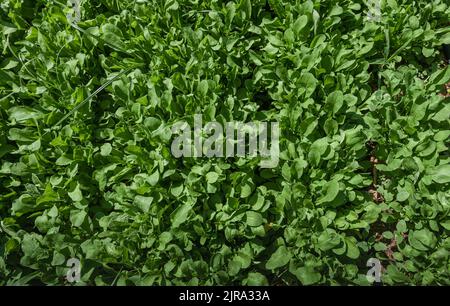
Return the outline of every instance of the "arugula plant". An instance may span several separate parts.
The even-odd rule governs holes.
[[[444,58],[444,46],[450,44],[450,7],[447,1],[381,0],[380,20],[367,20],[368,9],[364,1],[213,0],[209,1],[179,0],[158,1],[104,0],[80,1],[80,20],[74,23],[66,17],[74,11],[62,1],[3,0],[0,6],[1,53],[0,81],[0,285],[27,284],[67,284],[67,260],[78,257],[82,266],[80,283],[87,285],[255,285],[368,284],[366,263],[371,257],[381,260],[383,284],[450,285],[450,217],[449,94],[442,91],[450,80],[450,69]],[[276,121],[281,124],[280,163],[276,169],[259,169],[257,160],[249,158],[174,158],[170,152],[170,128],[178,122],[189,120],[201,112],[205,121]]]

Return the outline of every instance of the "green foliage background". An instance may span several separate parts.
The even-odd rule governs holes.
[[[82,265],[82,285],[144,285],[367,284],[368,258],[379,258],[384,268],[383,284],[450,284],[450,214],[449,99],[441,89],[450,79],[450,70],[444,61],[441,45],[450,43],[450,7],[447,0],[383,0],[380,21],[368,21],[365,1],[211,0],[122,0],[82,1],[80,23],[71,26],[65,15],[71,13],[66,4],[55,0],[3,0],[0,5],[1,52],[0,81],[0,284],[66,284],[67,259],[80,258]],[[181,120],[191,121],[195,113],[202,113],[205,121],[279,121],[282,130],[280,165],[274,169],[259,169],[258,159],[239,158],[219,159],[192,158],[176,159],[170,153],[170,127]],[[375,202],[369,190],[374,178],[370,155],[378,157],[376,188],[384,200]],[[114,75],[118,77],[84,105],[80,103]]]

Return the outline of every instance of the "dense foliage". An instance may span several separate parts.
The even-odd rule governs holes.
[[[450,81],[450,69],[444,59],[443,45],[450,44],[450,4],[444,0],[382,0],[380,19],[370,18],[367,2],[358,0],[227,0],[135,0],[81,0],[81,20],[72,24],[66,16],[74,11],[58,0],[3,0],[0,5],[1,53],[0,80],[0,284],[66,284],[67,259],[78,258],[82,263],[81,284],[110,285],[228,285],[367,284],[368,258],[378,258],[383,265],[383,284],[450,284],[450,214],[449,95],[444,86]],[[175,158],[171,153],[170,126],[182,120],[190,122],[195,114],[203,114],[204,121],[279,121],[281,130],[279,167],[272,169],[260,169],[257,158]]]

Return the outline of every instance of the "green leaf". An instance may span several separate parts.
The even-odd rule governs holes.
[[[80,227],[83,223],[86,217],[87,217],[87,213],[83,210],[72,210],[70,213],[70,220],[73,226],[78,227]]]
[[[339,91],[335,91],[328,96],[326,102],[327,108],[333,115],[337,113],[342,107],[343,106],[344,98],[342,91],[338,90]]]
[[[148,178],[148,182],[149,182],[151,186],[156,186],[156,185],[158,182],[160,178],[159,172],[157,171],[153,172]]]
[[[440,225],[446,229],[446,230],[450,230],[450,220],[448,220],[440,222]]]
[[[323,251],[327,251],[339,245],[341,241],[340,237],[336,234],[336,232],[329,230],[325,230],[327,231],[322,232],[318,238],[318,240],[317,247]]]
[[[124,42],[122,40],[122,34],[119,28],[116,26],[112,24],[106,24],[102,26],[102,39],[111,47],[119,51],[123,51],[126,50],[126,46]]]
[[[324,186],[324,190],[323,195],[317,200],[317,204],[327,203],[332,202],[335,200],[339,193],[339,184],[338,180],[334,180],[327,182]]]
[[[326,137],[316,140],[311,146],[308,155],[308,159],[315,165],[317,166],[319,164],[320,158],[326,151],[328,147],[328,142]]]
[[[400,220],[400,222],[399,220],[396,226],[397,231],[402,232],[402,233],[407,232],[408,229],[407,228],[406,222],[404,220]]]
[[[359,249],[353,240],[354,238],[353,239],[349,238],[346,238],[345,241],[346,241],[347,249],[347,254],[346,252],[347,257],[348,257],[352,259],[356,259],[360,256],[360,252]]]
[[[306,15],[302,15],[294,22],[293,27],[293,29],[296,35],[298,35],[301,31],[307,25],[308,21],[308,17]]]
[[[280,246],[271,256],[267,262],[266,264],[266,268],[270,270],[273,270],[281,267],[286,265],[290,260],[292,255],[291,254],[287,249],[285,246]]]
[[[105,143],[107,144],[102,145],[100,154],[103,156],[106,156],[110,155],[110,154],[112,150],[112,145],[109,143]]]
[[[397,195],[397,201],[401,202],[406,201],[409,197],[410,195],[406,190],[402,189]]]
[[[245,19],[250,19],[252,14],[252,7],[251,0],[242,0],[240,7],[245,13]]]
[[[170,227],[175,228],[176,228],[186,221],[189,214],[191,212],[192,206],[190,203],[184,203],[177,207],[171,215],[172,226]]]
[[[249,197],[252,193],[252,188],[250,184],[246,183],[244,183],[241,187],[241,198],[245,198]]]
[[[134,201],[138,208],[145,213],[148,213],[151,205],[153,201],[153,197],[149,197],[139,196],[140,195],[136,196]]]
[[[440,184],[445,184],[450,182],[450,164],[444,164],[434,168],[431,172],[432,178],[433,181]]]
[[[446,45],[450,44],[450,32],[449,32],[445,34],[441,37],[440,36],[439,42],[442,44],[448,44]]]
[[[68,192],[69,197],[73,200],[71,201],[77,202],[81,201],[83,199],[83,195],[79,184],[77,184],[75,188],[70,192]]]
[[[298,82],[299,84],[299,88],[301,88],[305,90],[305,95],[306,97],[310,97],[314,92],[317,86],[318,81],[313,74],[308,72],[304,72],[301,76]]]
[[[266,277],[262,274],[258,272],[250,272],[248,275],[246,283],[246,285],[251,286],[268,286],[269,284],[269,283]]]
[[[207,80],[203,80],[199,83],[198,90],[201,96],[205,97],[208,91],[209,85],[208,87],[208,82]]]
[[[397,267],[393,265],[389,265],[386,270],[386,274],[395,281],[402,283],[406,283],[409,282],[409,279],[405,274],[401,273]]]
[[[450,66],[448,66],[444,69],[438,70],[431,75],[429,81],[430,84],[437,85],[441,85],[447,83],[449,80],[450,82]]]
[[[39,230],[40,231],[44,233],[48,231],[51,227],[52,225],[49,221],[48,217],[45,215],[41,215],[35,219],[35,225]]]
[[[10,120],[14,120],[17,122],[22,123],[25,121],[32,119],[38,119],[41,115],[42,117],[42,113],[30,107],[21,106],[17,106],[9,109],[8,111],[10,119]]]
[[[299,280],[303,285],[311,285],[316,283],[320,281],[321,277],[320,273],[316,272],[312,267],[302,267],[292,271],[291,271]]]
[[[435,236],[430,230],[426,229],[421,229],[423,230],[413,231],[409,233],[408,239],[412,247],[416,249],[421,251],[425,251],[431,248],[434,248],[437,242],[437,240]]]
[[[263,218],[261,214],[257,212],[251,211],[247,211],[246,213],[247,221],[247,225],[251,227],[256,227],[261,225],[262,223],[263,225]]]
[[[209,172],[208,174],[207,172],[206,179],[209,184],[213,184],[218,181],[219,175],[215,172]]]

